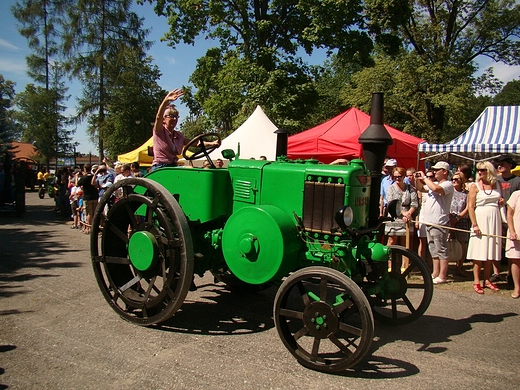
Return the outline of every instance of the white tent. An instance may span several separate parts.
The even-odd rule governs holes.
[[[516,154],[520,153],[520,106],[488,106],[469,128],[460,136],[445,144],[434,144],[422,143],[418,145],[419,157],[422,152],[427,155],[420,160],[433,158],[437,160],[445,159],[451,162],[458,162],[462,160],[477,161],[491,159],[498,154],[505,153]]]
[[[221,150],[231,149],[238,154],[238,145],[240,145],[240,159],[248,159],[252,157],[258,160],[261,155],[266,156],[267,160],[275,160],[277,137],[275,132],[277,128],[266,115],[259,105],[245,122],[231,134],[222,141],[222,145],[210,154],[213,161],[218,158],[222,158]]]

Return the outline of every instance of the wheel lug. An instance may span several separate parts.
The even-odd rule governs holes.
[[[316,329],[319,330],[320,329],[320,325],[316,325]]]
[[[313,318],[311,318],[311,322],[313,322],[314,324],[315,320],[314,318]]]
[[[328,316],[324,315],[321,317],[325,320],[327,317]]]
[[[315,317],[318,317],[319,316],[319,312],[315,312]]]

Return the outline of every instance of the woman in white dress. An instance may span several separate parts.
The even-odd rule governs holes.
[[[475,184],[471,186],[468,196],[468,210],[472,225],[472,232],[470,235],[468,246],[467,258],[473,260],[474,288],[475,292],[479,294],[484,294],[483,287],[488,288],[494,291],[499,291],[499,288],[489,280],[492,268],[492,260],[500,260],[502,253],[502,239],[495,236],[500,236],[502,232],[502,221],[500,211],[500,206],[504,205],[504,200],[501,195],[501,190],[497,178],[496,172],[492,164],[486,161],[477,163],[477,180]],[[484,284],[481,286],[480,271],[483,266],[484,272]]]
[[[520,296],[520,190],[513,192],[507,202],[508,207],[507,210],[508,238],[506,245],[506,256],[508,259],[511,266],[511,273],[514,285],[514,290],[510,296],[514,299],[518,299]]]

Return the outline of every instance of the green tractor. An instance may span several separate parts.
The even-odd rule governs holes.
[[[336,372],[355,366],[368,353],[374,334],[374,319],[393,325],[407,324],[421,316],[430,304],[433,288],[430,272],[422,259],[414,252],[400,246],[387,247],[378,241],[381,222],[370,225],[372,171],[359,158],[344,166],[319,164],[316,160],[292,161],[280,155],[275,161],[235,159],[231,150],[222,153],[231,160],[226,169],[177,167],[158,169],[141,178],[124,179],[111,186],[104,194],[94,215],[91,239],[91,255],[96,279],[107,302],[123,319],[145,326],[159,323],[171,318],[182,305],[196,274],[201,276],[208,271],[231,288],[258,288],[271,284],[279,284],[274,303],[274,321],[282,342],[302,365],[319,371]],[[184,157],[190,161],[210,154],[199,141],[214,139],[212,134],[196,137],[187,148],[196,147],[195,153]],[[401,270],[404,257],[409,259],[408,269]],[[117,202],[110,201],[116,194]]]

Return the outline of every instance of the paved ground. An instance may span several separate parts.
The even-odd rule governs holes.
[[[300,366],[285,349],[278,337],[271,317],[275,288],[254,294],[232,294],[221,285],[214,285],[210,276],[196,280],[199,290],[189,294],[181,311],[162,327],[144,328],[125,322],[109,308],[98,289],[90,265],[87,236],[69,228],[69,223],[58,220],[52,212],[51,199],[39,200],[34,192],[27,195],[27,212],[20,220],[4,214],[0,215],[0,388],[19,389],[189,389],[197,388],[232,389],[377,389],[384,387],[388,389],[519,388],[520,334],[520,300],[510,299],[508,292],[494,293],[487,290],[483,297],[472,292],[470,282],[456,283],[436,288],[432,304],[426,314],[413,324],[396,328],[387,327],[377,324],[371,354],[355,369],[336,375],[318,373]]]

